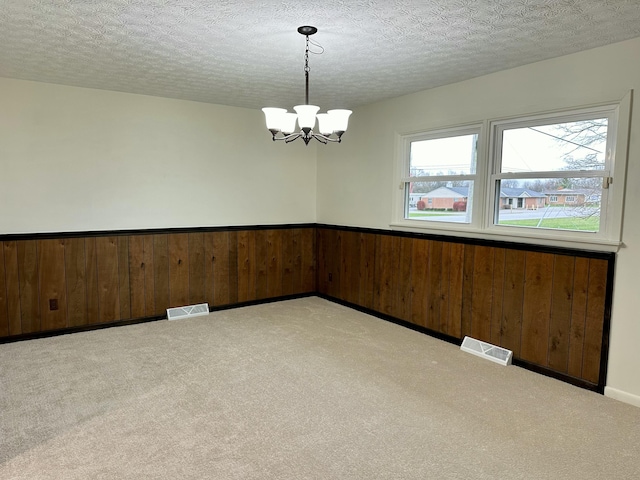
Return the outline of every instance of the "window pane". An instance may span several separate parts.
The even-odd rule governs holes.
[[[405,218],[410,219],[437,222],[471,223],[473,188],[473,181],[462,181],[460,182],[421,182],[409,183],[407,192],[408,206],[405,210]]]
[[[607,118],[596,119],[520,128],[503,130],[502,158],[502,172],[525,172],[575,170],[596,170],[605,168],[605,158],[608,122]]]
[[[411,142],[410,157],[410,176],[456,175],[469,174],[474,174],[476,170],[476,151],[477,135],[473,134]]]
[[[505,180],[498,181],[499,200],[496,214],[497,224],[518,227],[593,232],[599,232],[602,190],[602,178],[568,178],[552,179]]]

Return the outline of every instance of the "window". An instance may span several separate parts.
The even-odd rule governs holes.
[[[606,200],[611,173],[611,156],[607,154],[611,149],[610,123],[614,112],[609,111],[589,111],[562,116],[544,116],[494,123],[492,130],[494,135],[492,189],[495,193],[492,225],[513,228],[600,233],[606,212],[602,205]],[[532,211],[525,207],[548,196],[556,199],[557,207],[551,205]],[[518,196],[516,209],[501,209],[501,196]],[[577,201],[579,196],[601,199],[590,203]]]
[[[401,186],[404,193],[403,212],[403,219],[429,224],[471,224],[473,209],[473,194],[476,178],[477,144],[480,127],[439,131],[407,137],[405,143],[407,155]],[[413,207],[409,199],[416,194],[421,195],[421,199]]]
[[[625,178],[631,96],[627,95],[619,104],[505,119],[485,120],[483,124],[399,135],[396,179],[400,179],[392,227],[432,230],[438,234],[550,244],[575,247],[576,243],[600,249],[613,250],[619,246]]]

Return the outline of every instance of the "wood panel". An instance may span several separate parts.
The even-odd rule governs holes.
[[[168,235],[165,234],[153,235],[153,274],[154,296],[154,315],[165,315],[167,309],[170,305],[170,267],[169,250]]]
[[[448,313],[449,317],[447,323],[447,334],[457,338],[462,338],[462,317],[463,301],[464,271],[461,267],[464,263],[465,246],[462,244],[452,243],[450,252],[451,258],[449,292],[449,308]]]
[[[494,248],[483,246],[477,246],[474,253],[473,268],[473,284],[471,288],[471,336],[480,340],[487,342],[491,342],[491,332],[493,293],[494,265]]]
[[[129,256],[129,241],[130,237],[126,236],[120,236],[117,241],[118,257],[119,296],[120,308],[120,319],[124,320],[132,318],[131,309],[131,296],[130,279]]]
[[[21,316],[21,308],[19,275],[17,249],[17,245],[15,241],[4,242],[3,250],[4,254],[7,304],[7,313],[10,335],[17,335],[22,333]]]
[[[282,286],[281,295],[292,295],[296,290],[296,284],[300,282],[296,277],[296,273],[295,264],[297,255],[298,243],[292,230],[289,234],[283,236],[282,251],[282,267],[283,271],[282,276]]]
[[[508,349],[512,350],[516,358],[520,358],[522,324],[524,291],[525,281],[525,252],[517,250],[507,250],[505,253],[505,273],[503,295],[503,307],[501,319],[501,341],[500,345]]]
[[[4,247],[3,242],[0,242],[0,337],[9,335],[9,325],[8,308],[7,289],[5,273]]]
[[[521,359],[541,365],[547,365],[549,331],[551,309],[552,287],[552,276],[548,273],[553,271],[553,255],[544,253],[532,252],[527,252],[525,259],[525,289],[524,293],[521,337],[522,345],[520,355]]]
[[[450,281],[452,267],[451,258],[451,248],[452,244],[448,242],[443,242],[442,251],[442,257],[440,290],[439,294],[440,308],[438,331],[445,334],[448,332],[449,310],[449,292],[451,280]]]
[[[100,323],[100,310],[98,279],[96,237],[85,239],[85,265],[86,271],[87,299],[87,324],[93,324]]]
[[[230,304],[230,291],[229,280],[230,276],[229,255],[229,232],[221,232],[209,234],[212,238],[213,253],[211,256],[213,263],[213,284],[214,300],[212,304],[217,306]]]
[[[120,301],[118,263],[118,237],[97,237],[96,242],[97,276],[98,284],[99,318],[99,323],[103,323],[115,321],[120,319]]]
[[[255,231],[243,231],[237,233],[237,246],[238,278],[238,302],[245,302],[254,300],[256,295],[256,267],[255,263],[256,247]]]
[[[206,278],[205,267],[205,252],[204,233],[199,232],[197,233],[189,233],[189,304],[197,304],[207,302],[207,297],[205,293]]]
[[[267,230],[267,256],[268,260],[267,269],[267,293],[268,297],[275,297],[281,294],[282,288],[282,230]]]
[[[393,282],[393,265],[394,259],[393,255],[394,249],[394,236],[382,235],[377,238],[376,253],[376,301],[373,308],[380,312],[391,315],[393,311],[393,304],[396,286]]]
[[[375,256],[376,241],[375,236],[361,233],[359,240],[359,299],[358,303],[367,308],[373,309],[375,292],[375,264],[376,254]]]
[[[154,252],[155,236],[151,235],[144,236],[143,249],[143,264],[145,288],[144,296],[145,298],[145,316],[152,316],[156,315],[156,286],[155,284],[156,272],[154,260]]]
[[[571,329],[569,343],[568,374],[578,378],[582,376],[583,357],[586,317],[589,274],[589,259],[581,258],[575,258],[574,274],[573,297],[571,317]]]
[[[172,234],[167,236],[168,247],[169,269],[169,307],[185,306],[189,304],[189,240],[189,236],[186,232],[182,234]]]
[[[131,236],[129,239],[129,247],[128,251],[129,255],[129,267],[130,293],[130,302],[131,314],[133,318],[141,318],[146,316],[146,286],[145,281],[146,277],[145,272],[145,257],[144,253],[145,241],[145,236]]]
[[[256,232],[256,255],[255,253],[256,261],[256,299],[263,299],[268,298],[267,276],[268,272],[268,244],[267,231],[261,230]]]
[[[587,308],[585,330],[582,373],[582,377],[588,381],[595,383],[598,381],[600,368],[600,361],[603,333],[603,320],[605,307],[607,268],[606,260],[590,259],[589,264],[589,280],[587,298]]]
[[[396,266],[396,274],[394,278],[397,283],[396,302],[396,312],[398,318],[405,321],[411,321],[412,317],[412,304],[411,281],[410,283],[412,264],[411,265],[412,249],[412,240],[409,238],[399,238],[399,244],[398,253],[399,257]],[[357,282],[359,277],[357,274],[353,276],[356,294],[356,302],[358,289]]]
[[[46,330],[60,329],[67,326],[67,309],[65,267],[65,247],[64,240],[44,240],[38,241],[38,282],[40,294],[41,329]],[[53,301],[57,305],[52,305]]]
[[[300,293],[310,293],[316,291],[316,270],[317,256],[316,236],[315,229],[307,228],[301,230],[301,268],[302,272],[301,279],[301,286]]]
[[[229,303],[234,304],[238,302],[238,257],[237,232],[231,231],[229,234],[229,277],[228,281],[229,285]]]
[[[492,297],[490,327],[490,344],[500,345],[502,341],[502,331],[501,326],[503,311],[504,294],[505,272],[505,249],[499,248],[495,248],[493,254],[494,258],[492,284]]]
[[[411,323],[421,326],[426,327],[427,323],[427,303],[429,268],[429,242],[419,239],[412,239],[412,251],[411,262],[412,268],[410,282],[412,295],[411,298],[412,305],[411,312]]]
[[[17,241],[17,252],[19,277],[22,333],[30,333],[40,331],[41,327],[41,318],[38,283],[38,262],[37,243],[35,240]]]
[[[440,321],[440,295],[442,276],[442,256],[443,242],[437,241],[430,241],[428,257],[429,272],[428,275],[427,300],[427,310],[426,327],[435,331],[439,331]]]
[[[473,316],[472,303],[474,279],[473,275],[474,271],[475,253],[476,246],[471,245],[464,245],[463,265],[461,265],[463,272],[462,303],[461,322],[461,335],[463,336],[472,335]]]
[[[89,320],[88,315],[88,299],[87,272],[85,242],[85,238],[70,238],[64,240],[65,273],[67,301],[67,318],[66,322],[67,326],[72,327],[80,326],[88,324]]]
[[[549,329],[548,360],[549,367],[560,372],[567,373],[568,369],[569,347],[574,281],[575,258],[563,255],[556,255],[554,260],[553,273],[553,282],[551,316]]]
[[[359,299],[360,257],[358,247],[360,239],[358,233],[346,231],[342,233],[342,240],[340,246],[340,265],[339,269],[340,281],[340,298],[348,302],[357,303]]]

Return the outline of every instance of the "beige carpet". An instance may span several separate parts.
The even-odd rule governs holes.
[[[516,367],[503,367],[459,351],[457,347],[318,298],[308,298],[219,312],[203,317],[172,322],[163,321],[0,346],[0,479],[523,479],[640,479],[640,409],[601,396]]]

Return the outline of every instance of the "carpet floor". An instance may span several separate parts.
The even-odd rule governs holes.
[[[319,298],[312,297],[212,313],[208,316],[172,322],[163,321],[0,345],[0,479],[471,479],[640,479],[640,409],[514,366],[503,367],[460,351],[458,347]]]

